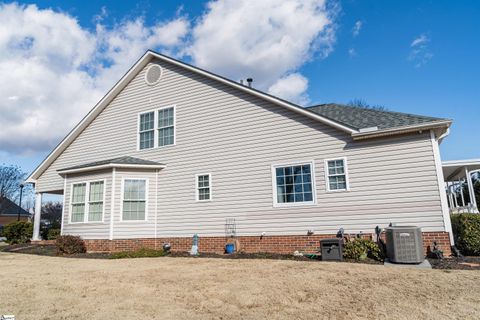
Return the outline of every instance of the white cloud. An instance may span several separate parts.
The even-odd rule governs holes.
[[[428,42],[429,40],[425,34],[423,34],[417,37],[412,41],[410,46],[413,47],[419,46]]]
[[[363,24],[362,21],[358,20],[354,25],[353,29],[352,30],[352,34],[354,37],[358,36],[361,30]]]
[[[142,19],[124,22],[111,28],[107,28],[101,24],[102,17],[107,14],[105,10],[97,18],[96,30],[92,33],[81,27],[76,19],[66,14],[47,9],[42,10],[33,5],[26,6],[13,4],[0,4],[0,84],[0,148],[2,152],[24,153],[48,150],[58,142],[94,105],[144,51],[149,48],[173,50],[180,45],[188,29],[188,21],[182,17],[177,17],[170,21],[164,21],[150,27],[146,27]]]
[[[279,79],[293,72],[297,72],[300,67],[315,56],[324,57],[330,53],[335,42],[334,25],[333,21],[337,8],[328,6],[324,0],[288,0],[284,1],[268,0],[257,1],[239,0],[225,0],[227,1],[209,2],[207,10],[193,30],[192,43],[186,50],[196,65],[236,80],[250,77],[254,78],[254,86],[262,90],[268,89]]]
[[[348,51],[348,53],[351,58],[356,56],[357,54],[356,50],[354,48],[350,48]]]
[[[430,39],[426,34],[422,34],[414,39],[410,45],[411,49],[408,58],[408,60],[414,63],[415,67],[418,68],[424,65],[433,57],[433,53],[430,50],[428,44],[430,43]]]
[[[236,80],[253,77],[255,87],[300,104],[308,103],[308,81],[298,70],[311,59],[325,57],[332,51],[335,40],[335,17],[339,10],[337,3],[324,0],[267,0],[254,2],[246,0],[209,1],[206,10],[191,27],[180,6],[174,18],[149,25],[140,17],[124,20],[113,26],[106,26],[103,22],[109,11],[104,7],[93,19],[96,29],[90,30],[82,27],[76,19],[68,14],[49,9],[39,9],[36,5],[0,4],[0,134],[0,151],[18,154],[50,150],[76,124],[147,49],[154,49],[176,57],[190,56],[194,64]]]
[[[298,73],[294,73],[285,76],[277,80],[274,84],[269,87],[268,92],[274,95],[289,101],[291,101],[300,105],[304,105],[308,103],[309,99],[306,93],[308,86],[308,79]]]

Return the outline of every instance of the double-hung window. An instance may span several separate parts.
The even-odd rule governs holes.
[[[175,144],[175,107],[172,106],[155,110],[153,111],[142,113],[139,116],[138,139],[138,146],[140,150],[149,149],[157,147],[161,147]]]
[[[174,107],[171,107],[158,110],[158,146],[170,145],[174,144]]]
[[[146,220],[146,207],[147,181],[144,179],[125,179],[123,185],[123,193],[122,216],[122,220],[126,221],[131,220]]]
[[[325,163],[326,163],[325,167],[327,179],[327,191],[344,191],[348,190],[348,180],[346,158],[341,158],[337,159],[326,160]]]
[[[313,204],[315,200],[314,182],[313,167],[312,163],[303,163],[301,164],[278,166],[274,166],[272,172],[274,176],[274,203],[277,205],[305,204]]]
[[[155,122],[154,117],[155,112],[147,112],[149,113],[144,113],[140,115],[139,130],[139,148],[143,149],[154,148],[154,143],[155,132],[154,125]]]
[[[94,181],[88,182],[76,183],[72,185],[71,206],[71,211],[70,220],[72,223],[87,222],[100,222],[103,220],[104,204],[104,181]]]
[[[210,174],[202,174],[196,176],[196,195],[197,201],[206,201],[211,200],[211,189]]]

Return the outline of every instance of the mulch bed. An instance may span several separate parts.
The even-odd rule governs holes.
[[[201,253],[196,258],[242,259],[260,259],[283,260],[306,261],[322,261],[319,255],[295,256],[286,254],[264,253],[235,253],[231,254]],[[433,269],[460,270],[480,270],[480,257],[469,257],[455,258],[436,259],[428,259]],[[16,253],[33,254],[47,256],[58,256],[56,250],[56,246],[52,244],[32,244],[29,243],[25,244],[9,245],[0,247],[0,251]],[[111,253],[84,253],[80,254],[66,255],[61,257],[72,258],[107,259],[111,257]],[[347,259],[342,262],[353,263],[373,264],[380,265],[384,263],[372,259],[368,259],[361,261]],[[188,252],[170,252],[167,257],[191,257]]]
[[[461,270],[480,270],[480,257],[468,256],[464,257],[455,257],[440,259],[428,259],[433,269]]]

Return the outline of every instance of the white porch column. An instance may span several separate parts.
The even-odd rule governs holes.
[[[34,218],[33,235],[32,240],[37,241],[37,240],[41,240],[40,235],[40,222],[41,218],[42,200],[42,193],[36,193],[35,196],[35,211]]]
[[[465,202],[463,190],[463,180],[461,180],[459,179],[460,192],[461,196],[462,203],[462,207],[465,207]]]
[[[474,189],[470,173],[466,167],[465,168],[465,173],[468,187],[469,193],[470,205],[471,203],[474,207],[474,211],[476,209],[478,209],[477,206],[475,197],[474,193]]]

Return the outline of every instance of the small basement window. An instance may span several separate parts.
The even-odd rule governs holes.
[[[337,159],[325,160],[326,165],[325,166],[326,173],[327,179],[327,191],[344,191],[348,190],[348,178],[347,169],[346,158]]]
[[[123,185],[123,191],[122,214],[122,220],[126,221],[131,220],[146,220],[146,195],[147,181],[144,179],[125,179]]]
[[[280,206],[284,205],[307,204],[314,204],[315,202],[314,182],[313,167],[313,163],[303,163],[301,164],[282,166],[273,166],[274,184],[274,204]]]
[[[199,201],[206,201],[211,200],[211,191],[210,174],[203,174],[199,175],[196,175],[196,200]]]

